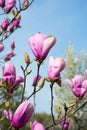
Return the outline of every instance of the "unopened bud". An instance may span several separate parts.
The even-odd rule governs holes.
[[[28,52],[24,52],[24,59],[26,64],[29,65],[30,63],[30,59],[28,54],[26,53]]]
[[[15,44],[14,40],[12,40],[10,45],[12,50],[16,49],[15,48]]]
[[[38,84],[39,88],[43,88],[45,82],[45,78],[42,78],[39,82],[39,86]]]
[[[29,5],[29,0],[24,0],[24,7],[28,7]]]
[[[5,101],[5,107],[8,108],[9,108],[10,104],[8,100],[6,103]]]
[[[0,51],[1,53],[4,49],[4,46],[2,42],[0,42]]]
[[[32,128],[32,122],[30,121],[29,123],[29,127]]]
[[[33,82],[32,86],[36,86],[40,80],[41,78],[41,76],[39,74],[38,76],[34,76],[33,81]]]
[[[61,114],[62,111],[60,107],[57,109],[57,113],[60,114]]]
[[[17,11],[13,10],[12,9],[12,13],[15,17],[17,15]]]
[[[17,105],[15,101],[13,105],[14,105],[15,108]]]

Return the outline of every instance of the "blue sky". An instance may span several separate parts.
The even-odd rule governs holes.
[[[57,42],[55,46],[53,47],[43,65],[41,68],[41,74],[47,76],[48,60],[50,55],[53,55],[56,59],[56,57],[60,57],[64,56],[65,50],[68,45],[71,44],[73,45],[75,52],[79,52],[79,51],[83,50],[87,51],[87,0],[35,0],[35,1],[29,9],[24,12],[22,12],[22,17],[21,24],[22,28],[18,30],[7,39],[9,40],[4,41],[6,45],[6,49],[9,50],[10,47],[9,46],[10,41],[14,39],[16,44],[16,50],[17,57],[16,57],[11,61],[16,64],[14,65],[17,67],[17,71],[18,75],[22,74],[20,67],[20,65],[24,65],[24,60],[23,55],[24,51],[27,51],[31,58],[31,59],[34,58],[34,57],[29,47],[28,42],[29,37],[33,35],[38,32],[41,32],[47,35],[49,35],[51,34],[55,36],[57,40]],[[40,112],[46,111],[44,112],[49,112],[50,99],[49,84],[46,84],[45,88],[42,90],[41,90],[40,94],[37,94],[37,105],[36,110],[37,112],[41,111]],[[32,77],[36,71],[36,64],[34,62],[31,66],[32,69],[32,66],[35,70],[33,70],[32,76],[28,79],[27,83],[27,87],[26,89],[27,93],[31,93],[31,87],[30,83],[32,82]]]

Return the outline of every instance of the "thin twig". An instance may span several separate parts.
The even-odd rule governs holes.
[[[19,11],[18,9],[16,16],[15,14],[14,18],[12,18],[8,26],[9,26],[20,13],[30,7],[35,0],[32,0],[28,6],[26,7],[28,8],[20,8],[19,6]],[[2,38],[0,41],[1,42],[7,39],[17,28],[15,28],[13,32],[8,32],[7,37]],[[1,31],[0,36],[3,34],[3,29],[2,32]],[[5,14],[8,15],[5,13],[1,13],[3,14],[0,14],[1,15]],[[22,5],[21,4],[20,0],[19,0],[20,4],[18,5]]]
[[[19,0],[19,8],[21,11],[21,1]]]
[[[68,113],[66,114],[66,118],[68,118],[75,114],[76,112],[82,108],[87,104],[87,100],[79,107],[72,113],[72,110],[70,115],[70,113]],[[55,122],[55,126],[56,125],[60,124],[62,119],[64,119],[65,116],[62,117],[62,118],[56,121]],[[53,127],[54,125],[53,123],[47,127],[46,130],[47,130]],[[79,100],[78,99],[78,101],[79,101]]]
[[[31,98],[34,94],[34,90],[31,95],[28,97],[27,96],[27,100]],[[39,89],[35,91],[35,93],[39,92],[41,89],[40,87]]]
[[[77,108],[74,112],[67,116],[69,117],[73,115],[79,110],[84,107],[87,103],[87,99],[81,106]]]
[[[28,67],[27,65],[25,69],[21,69],[23,70],[24,80],[24,84],[22,94],[21,103],[22,103],[24,99],[24,95],[26,86],[26,80],[27,74],[26,76],[26,71]],[[23,67],[22,66],[22,68],[23,68]]]

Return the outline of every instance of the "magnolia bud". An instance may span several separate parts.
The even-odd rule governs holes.
[[[45,82],[45,78],[42,78],[39,82],[39,86],[38,84],[39,88],[43,88]]]
[[[0,51],[1,53],[4,49],[4,46],[2,42],[0,42]]]
[[[57,113],[60,114],[61,114],[62,111],[60,107],[57,109]]]
[[[24,0],[24,6],[27,7],[29,6],[29,1],[28,0]]]
[[[15,44],[14,40],[12,40],[10,45],[12,50],[16,49],[15,48]]]
[[[28,52],[24,52],[24,59],[26,64],[29,65],[30,63],[30,59],[28,54],[26,53]]]
[[[5,107],[8,108],[9,108],[10,104],[8,100],[6,103],[5,101]]]

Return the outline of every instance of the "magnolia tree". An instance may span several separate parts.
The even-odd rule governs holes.
[[[87,53],[84,51],[83,50],[78,53],[75,52],[73,47],[72,45],[68,45],[65,51],[65,55],[64,55],[66,62],[67,63],[65,68],[62,74],[63,75],[63,79],[70,79],[68,78],[72,79],[74,76],[75,75],[83,75],[86,80],[87,77],[87,73],[85,73],[86,67],[87,69],[87,63],[86,65],[87,59]],[[62,82],[63,89],[62,87],[57,87],[59,86],[55,85],[56,89],[55,87],[55,93],[56,97],[54,103],[54,107],[56,112],[58,112],[58,107],[63,115],[64,110],[63,112],[63,104],[66,103],[68,105],[75,103],[77,96],[76,97],[74,93],[73,95],[73,91],[68,87],[67,86],[66,80],[65,82]],[[70,122],[70,128],[73,130],[81,130],[79,129],[85,130],[85,128],[87,128],[86,124],[87,118],[85,117],[87,117],[86,113],[87,109],[87,105],[83,108],[82,108],[76,113],[72,116],[72,120]],[[80,105],[87,100],[87,92],[84,97],[80,100],[79,105]]]
[[[30,95],[28,95],[25,99],[25,94],[26,86],[27,76],[31,74],[31,72],[35,70],[32,67],[32,71],[28,71],[29,68],[32,62],[31,61],[29,56],[27,52],[24,53],[24,61],[26,65],[26,67],[21,66],[21,69],[23,73],[23,77],[21,76],[17,76],[16,74],[16,70],[15,65],[11,63],[11,58],[15,56],[15,51],[14,53],[15,45],[14,41],[11,42],[11,51],[4,56],[1,56],[0,62],[4,61],[5,62],[6,62],[4,66],[2,68],[2,76],[0,79],[0,88],[4,88],[6,90],[6,94],[2,97],[0,99],[1,101],[7,94],[12,95],[17,89],[18,85],[23,84],[22,89],[22,91],[19,105],[17,107],[13,112],[12,110],[12,106],[7,103],[7,107],[0,107],[0,111],[3,113],[1,117],[0,122],[5,116],[9,122],[9,126],[5,129],[11,130],[13,129],[18,130],[23,128],[30,120],[33,114],[34,114],[35,117],[36,94],[44,87],[46,82],[48,82],[50,87],[50,96],[49,98],[51,99],[50,104],[50,108],[52,120],[52,123],[48,126],[46,127],[35,119],[34,122],[30,123],[30,129],[33,130],[43,130],[54,129],[58,125],[60,126],[61,130],[69,130],[70,118],[74,114],[80,109],[87,103],[87,101],[86,101],[82,104],[79,106],[78,104],[83,98],[87,90],[87,82],[86,78],[81,75],[74,75],[73,79],[67,79],[66,81],[71,90],[76,97],[76,101],[72,104],[66,105],[67,104],[63,104],[64,112],[61,117],[61,113],[59,109],[58,108],[58,113],[57,118],[55,118],[53,108],[54,110],[53,102],[54,104],[54,96],[53,94],[54,84],[58,84],[61,88],[61,83],[63,82],[62,78],[61,73],[64,69],[65,68],[67,63],[63,58],[59,57],[58,56],[55,60],[53,56],[52,55],[49,59],[48,70],[48,76],[41,76],[40,73],[40,68],[43,62],[46,58],[49,52],[56,43],[57,42],[56,37],[52,35],[46,36],[45,34],[41,33],[36,33],[35,35],[30,37],[28,41],[30,47],[32,52],[34,55],[34,62],[36,62],[37,66],[37,74],[35,74],[35,76],[33,80],[33,90]],[[34,0],[30,2],[27,0],[17,0],[19,1],[13,0],[0,0],[0,6],[2,10],[2,12],[0,15],[3,15],[7,17],[2,21],[0,28],[0,51],[1,53],[4,49],[4,40],[5,40],[20,27],[21,15],[21,11],[23,11],[30,7]],[[33,103],[29,101],[32,96],[34,97],[34,103]],[[87,75],[87,70],[86,73]]]

